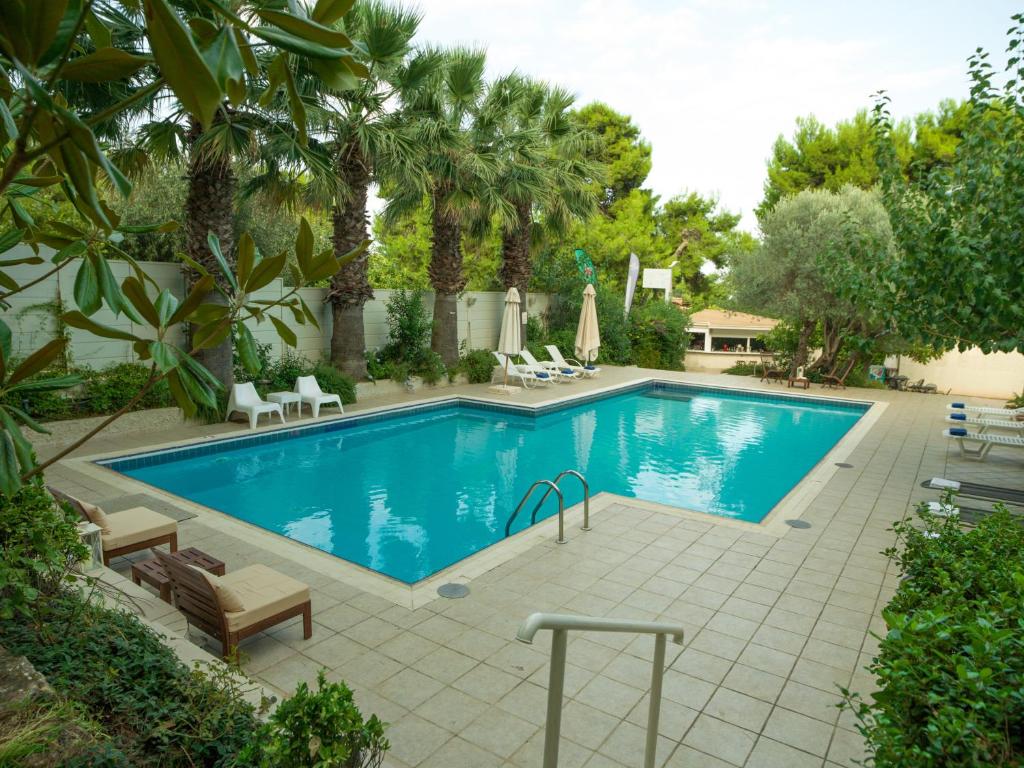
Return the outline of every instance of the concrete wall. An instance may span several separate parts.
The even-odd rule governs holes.
[[[10,298],[10,308],[0,314],[12,331],[12,351],[15,356],[24,357],[54,337],[57,329],[56,310],[58,301],[67,311],[75,308],[73,289],[78,266],[77,262]],[[504,304],[504,294],[497,292],[466,292],[458,303],[459,342],[466,341],[468,348],[496,348]],[[329,355],[332,324],[330,305],[325,303],[326,288],[305,288],[298,292],[317,316],[320,328],[296,323],[290,310],[276,307],[272,312],[296,332],[298,352],[313,360]],[[137,358],[129,342],[97,338],[88,332],[70,329],[70,356],[74,364],[98,369],[117,363],[134,362]],[[363,309],[367,348],[381,347],[387,340],[386,304],[393,291],[379,289]],[[184,276],[179,264],[142,262],[144,268],[161,289],[167,289],[180,298],[184,295]],[[285,352],[285,345],[268,319],[262,325],[250,320],[248,324],[258,342],[272,345],[272,358],[279,358]],[[40,265],[19,265],[5,270],[21,285],[43,276],[53,267],[48,261],[53,252],[44,248],[46,262]],[[97,322],[138,334],[145,330],[125,316],[115,317],[105,305],[92,318]],[[527,309],[531,315],[541,316],[549,306],[549,296],[542,294],[528,294]],[[257,299],[277,299],[289,290],[278,279],[253,295]],[[128,263],[111,261],[111,268],[119,282],[130,274]],[[432,313],[434,295],[428,291],[423,297],[428,314]],[[5,257],[28,255],[20,246]],[[174,343],[184,342],[179,334]]]
[[[758,353],[709,352],[690,349],[686,351],[684,362],[688,371],[700,372],[719,373],[733,366],[740,361],[759,362],[760,358]]]
[[[906,357],[901,357],[899,365],[900,374],[908,376],[911,381],[925,379],[926,383],[935,383],[941,393],[950,390],[951,394],[1002,399],[1008,399],[1014,394],[1024,390],[1024,355],[1017,353],[1004,353],[1000,352],[984,354],[977,347],[962,353],[956,350],[948,352],[940,358],[925,364],[918,363]],[[888,367],[896,367],[896,358],[891,358],[885,362]]]

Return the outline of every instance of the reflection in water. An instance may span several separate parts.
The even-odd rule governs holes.
[[[625,394],[534,418],[454,407],[260,445],[233,444],[237,447],[214,456],[177,459],[127,472],[141,480],[407,582],[415,582],[501,539],[508,516],[532,482],[571,468],[584,473],[594,493],[604,491],[747,520],[760,520],[822,457],[862,413],[852,409],[757,402],[738,397],[697,394],[689,401]],[[583,497],[578,483],[563,484],[567,507]],[[554,495],[539,513],[539,519],[557,512]],[[533,504],[526,504],[514,530],[528,523]]]

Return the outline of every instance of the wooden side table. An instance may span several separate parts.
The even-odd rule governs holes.
[[[131,580],[139,586],[144,581],[151,586],[159,590],[161,599],[171,604],[171,591],[169,574],[155,557],[132,564],[131,570]],[[170,557],[183,564],[190,565],[201,568],[217,576],[223,576],[225,572],[225,563],[194,547],[190,547],[171,553]]]
[[[267,401],[274,402],[280,404],[283,412],[288,413],[291,405],[296,405],[297,416],[301,416],[302,404],[301,395],[294,392],[282,391],[280,392],[272,392],[267,395]]]
[[[791,388],[796,387],[800,387],[804,389],[808,389],[810,384],[810,380],[806,377],[793,377],[788,379],[788,387]]]

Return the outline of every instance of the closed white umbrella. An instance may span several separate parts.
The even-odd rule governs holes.
[[[596,293],[592,284],[588,284],[584,291],[583,303],[581,311],[575,343],[575,349],[576,357],[588,364],[597,357],[600,339],[596,306]]]
[[[499,338],[497,351],[505,356],[505,362],[504,381],[501,390],[505,392],[518,391],[518,387],[511,387],[507,384],[508,376],[508,368],[510,356],[519,355],[522,349],[521,332],[520,298],[516,288],[511,286],[506,295],[505,304]]]

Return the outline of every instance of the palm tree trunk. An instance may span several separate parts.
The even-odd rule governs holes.
[[[229,158],[215,156],[197,144],[202,128],[196,120],[190,122],[189,138],[192,148],[188,172],[188,189],[185,204],[185,222],[186,250],[189,256],[208,270],[222,286],[227,287],[227,283],[208,245],[208,234],[212,232],[218,237],[223,254],[232,269],[235,261],[234,206],[236,178]],[[233,348],[230,336],[216,347],[198,351],[195,356],[228,391],[233,383]],[[225,303],[219,293],[211,292],[206,299],[209,303]],[[197,279],[198,275],[192,272],[189,276],[190,281]]]
[[[344,265],[334,277],[327,295],[332,304],[333,328],[331,342],[331,362],[344,372],[358,379],[366,379],[365,340],[363,310],[365,302],[373,298],[373,292],[368,280],[368,254],[364,253],[358,258]],[[337,172],[349,191],[348,196],[334,208],[332,240],[335,256],[340,258],[369,237],[366,210],[370,172],[357,143],[352,142],[342,149],[337,160]]]
[[[519,293],[523,313],[527,312],[527,292],[532,274],[532,264],[530,256],[530,248],[532,229],[532,206],[530,201],[516,203],[518,225],[513,230],[502,232],[502,264],[500,276],[506,289],[515,287]],[[526,344],[526,322],[522,326],[522,343]]]
[[[464,289],[466,281],[462,268],[461,229],[458,219],[446,206],[451,190],[450,182],[435,183],[432,193],[432,252],[428,274],[435,293],[431,343],[432,350],[440,355],[446,365],[451,366],[458,362],[458,341],[457,308],[458,294]]]

